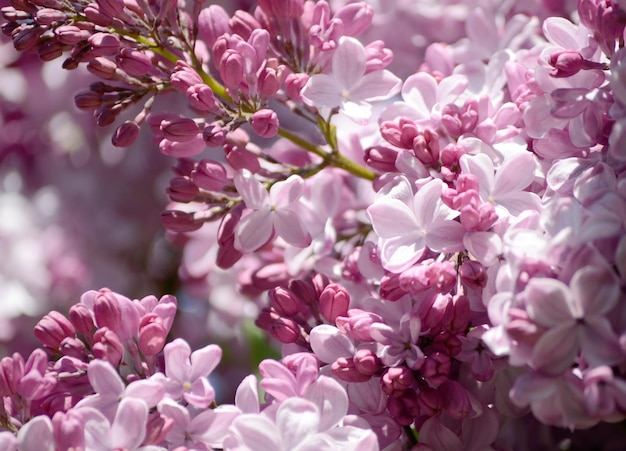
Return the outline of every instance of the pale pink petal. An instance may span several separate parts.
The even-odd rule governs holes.
[[[424,252],[426,245],[424,234],[408,233],[402,236],[387,239],[382,243],[380,251],[381,259],[384,268],[392,272],[397,273],[401,272],[407,269],[419,260]]]
[[[243,414],[236,418],[232,423],[231,430],[240,442],[248,449],[277,450],[287,450],[283,446],[280,439],[280,433],[277,427],[268,417],[258,414]]]
[[[525,405],[528,403],[543,400],[553,395],[556,390],[556,386],[554,382],[554,377],[544,375],[537,373],[531,372],[520,375],[515,381],[515,384],[511,391],[511,397],[512,401],[519,405]]]
[[[17,435],[17,439],[20,451],[54,451],[55,448],[54,443],[52,422],[48,416],[40,415],[30,420],[21,427]]]
[[[175,339],[175,340],[167,344],[164,349],[165,369],[166,376],[181,383],[188,381],[189,374],[191,370],[191,366],[189,360],[191,353],[191,349],[188,343],[182,339]]]
[[[472,156],[465,154],[460,158],[459,163],[463,173],[475,175],[478,179],[480,188],[480,194],[484,201],[488,201],[488,198],[494,190],[495,179],[494,178],[494,168],[492,160],[486,155],[482,153]]]
[[[463,449],[460,439],[456,434],[442,424],[438,416],[433,416],[425,421],[419,431],[420,437],[420,443],[429,445],[433,450],[442,451],[457,451]]]
[[[277,182],[270,188],[269,197],[272,205],[278,208],[284,208],[298,201],[303,194],[305,186],[304,181],[299,175],[292,175],[285,180]]]
[[[572,320],[577,317],[576,307],[572,305],[572,295],[568,287],[562,282],[555,279],[545,278],[532,278],[524,290],[527,310],[531,318],[538,323],[544,326],[548,327]]]
[[[0,449],[7,451],[18,451],[18,442],[16,436],[12,433],[8,431],[2,431],[0,434]],[[37,448],[37,450],[46,451],[46,448],[44,446],[43,450],[41,448]]]
[[[111,428],[111,436],[114,444],[114,448],[130,449],[134,449],[140,446],[145,437],[148,414],[148,406],[144,401],[131,398],[126,398],[121,401]]]
[[[341,107],[341,111],[348,117],[357,123],[365,125],[368,121],[371,116],[372,107],[369,103],[347,100],[342,103]]]
[[[293,449],[300,443],[306,441],[307,438],[317,433],[320,419],[320,413],[315,405],[311,402],[302,398],[291,398],[284,401],[278,409],[276,416],[276,424],[281,434],[284,448],[288,450]]]
[[[452,75],[442,79],[437,88],[437,103],[441,103],[443,105],[454,102],[458,97],[461,94],[465,91],[468,85],[468,80],[464,75],[458,74]]]
[[[356,39],[349,37],[343,37],[339,40],[339,44],[333,55],[332,64],[332,70],[334,78],[336,79],[339,87],[342,92],[350,92],[352,89],[363,76],[365,72],[366,60],[366,54],[363,45]]]
[[[576,50],[580,48],[581,44],[577,38],[580,33],[578,30],[578,26],[574,25],[571,21],[561,17],[549,17],[543,22],[542,31],[548,40],[564,49],[571,49]]]
[[[223,405],[211,410],[206,410],[194,417],[189,428],[189,432],[195,437],[201,440],[212,448],[222,448],[222,443],[229,433],[229,428],[232,423],[241,413],[237,408],[231,405]]]
[[[311,385],[307,390],[304,397],[316,405],[320,413],[320,421],[318,429],[320,432],[324,432],[338,424],[348,412],[349,401],[345,390],[339,383],[330,377],[320,376],[318,380]]]
[[[503,253],[503,246],[501,238],[496,233],[490,232],[471,232],[465,234],[463,238],[463,242],[466,248],[477,261],[488,267],[494,264],[498,261],[498,257]]]
[[[541,211],[541,200],[535,193],[523,191],[513,193],[509,193],[504,195],[498,195],[494,196],[494,202],[496,205],[496,211],[500,216],[502,212],[497,210],[503,209],[511,215],[516,217],[523,213],[531,210],[536,211]]]
[[[405,204],[399,200],[391,198],[376,202],[367,209],[368,214],[372,222],[372,225],[377,235],[382,238],[394,238],[411,232],[415,232],[419,230],[419,226],[412,210]]]
[[[601,317],[586,318],[584,326],[581,326],[580,341],[583,356],[588,364],[592,366],[600,366],[605,365],[612,366],[617,364],[623,360],[623,352],[620,346],[618,338],[613,331],[611,324],[607,318]]]
[[[331,76],[324,74],[318,74],[311,77],[301,91],[301,95],[305,103],[310,106],[314,106],[318,108],[332,108],[340,105],[345,99],[342,91],[336,80]]]
[[[270,208],[264,208],[262,209],[253,211],[249,213],[240,220],[235,229],[235,240],[234,245],[236,249],[243,253],[251,253],[259,248],[269,241],[272,236],[274,230],[273,221],[273,215]]]
[[[391,72],[386,70],[378,70],[370,73],[361,78],[357,84],[350,91],[350,99],[354,101],[378,101],[387,99],[393,96],[399,92],[401,85],[401,80]]]
[[[244,413],[258,413],[260,408],[259,403],[258,387],[257,386],[258,381],[255,375],[249,375],[244,378],[237,388],[235,396],[235,405]]]
[[[233,180],[238,193],[241,195],[246,207],[253,209],[259,209],[270,206],[269,196],[266,190],[260,182],[255,178],[253,174],[246,170],[245,170],[236,174]]]
[[[434,179],[420,188],[416,194],[413,201],[413,209],[418,223],[421,225],[427,224],[441,217],[444,219],[450,219],[454,217],[449,208],[441,205],[441,195],[443,188],[443,182],[438,179]],[[456,212],[457,217],[460,213]]]
[[[121,377],[109,362],[97,359],[90,362],[87,373],[89,381],[96,393],[103,395],[113,395],[117,396],[121,395],[125,387]]]
[[[328,363],[332,363],[340,357],[352,357],[355,351],[353,342],[344,334],[339,331],[336,327],[329,325],[318,325],[311,330],[310,337],[310,344],[313,351],[318,358],[323,362]]]
[[[193,406],[201,409],[206,408],[215,400],[215,391],[207,378],[202,377],[193,381],[190,389],[186,389],[183,393],[183,399]]]
[[[429,118],[432,107],[437,103],[437,95],[438,85],[436,80],[429,74],[425,72],[419,72],[408,77],[404,83],[401,91],[403,99],[418,111],[422,118]]]
[[[572,366],[579,350],[579,342],[575,321],[569,321],[558,325],[545,332],[534,345],[530,365],[534,368],[548,374],[560,374]]]
[[[463,239],[465,235],[465,227],[456,221],[444,220],[442,221],[436,221],[429,225],[427,233],[425,237],[425,243],[428,248],[436,252],[455,252],[463,249]]]
[[[194,380],[200,377],[207,377],[219,363],[222,355],[222,349],[217,345],[211,344],[195,351],[191,355],[191,371],[189,376],[190,380]]]
[[[533,181],[536,167],[535,160],[532,153],[528,152],[519,152],[511,156],[507,157],[499,168],[495,176],[494,192],[500,194],[520,191],[525,188]]]
[[[260,383],[262,389],[270,394],[279,401],[298,395],[296,391],[297,385],[295,377],[290,370],[280,363],[274,360],[266,359],[259,364],[259,371],[263,377]]]
[[[585,316],[594,315],[603,315],[607,313],[615,306],[619,299],[620,291],[618,280],[614,273],[607,268],[601,267],[587,266],[578,270],[573,276],[570,284],[573,296],[577,299],[581,306]]]
[[[372,430],[364,429],[357,427],[345,426],[343,427],[335,428],[326,432],[326,435],[330,436],[338,448],[344,451],[377,451],[380,449],[377,436]]]
[[[173,400],[169,398],[164,398],[158,405],[158,411],[167,417],[173,420],[175,424],[177,429],[186,430],[191,422],[191,418],[189,413],[187,409]]]
[[[145,401],[150,408],[155,406],[164,397],[165,393],[163,385],[156,381],[157,380],[138,380],[131,383],[127,386],[124,392],[124,396],[141,399]]]
[[[274,213],[274,226],[277,234],[288,243],[296,247],[305,248],[311,244],[312,238],[310,234],[302,222],[297,213],[291,210],[276,210]]]

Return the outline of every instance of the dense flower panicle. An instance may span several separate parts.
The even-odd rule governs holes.
[[[170,202],[160,216],[170,240],[182,247],[180,303],[172,296],[132,299],[105,288],[84,293],[67,317],[53,309],[33,329],[42,346],[26,358],[17,352],[0,360],[0,443],[8,449],[356,449],[468,450],[517,448],[532,416],[544,425],[578,429],[626,421],[626,318],[623,313],[626,275],[626,92],[623,3],[608,0],[492,2],[429,4],[416,0],[381,3],[314,0],[258,1],[253,9],[230,12],[218,5],[100,0],[94,3],[14,0],[2,10],[4,31],[18,51],[36,53],[45,61],[67,55],[62,67],[72,70],[82,64],[97,81],[74,97],[77,108],[92,112],[97,126],[118,124],[111,141],[115,147],[133,146],[145,125],[160,153],[176,160],[166,192]],[[223,360],[233,364],[237,343],[258,343],[246,324],[262,329],[280,346],[281,360],[265,359],[237,388],[234,404],[221,404],[227,380],[217,368],[223,349],[206,341],[205,329],[230,341]],[[25,222],[12,209],[0,227],[0,250],[9,249],[23,269],[36,249],[24,233],[24,251],[6,245]],[[0,109],[5,141],[13,136],[0,87]],[[13,281],[13,273],[0,264],[0,280]],[[36,279],[46,272],[33,264]]]

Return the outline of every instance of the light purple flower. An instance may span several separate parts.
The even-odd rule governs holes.
[[[79,409],[85,420],[85,439],[86,449],[94,451],[109,451],[119,449],[127,451],[159,451],[165,448],[152,445],[141,446],[146,436],[146,429],[148,417],[148,406],[143,400],[128,398],[121,401],[112,423],[95,408],[86,407]]]
[[[176,399],[182,398],[194,407],[205,408],[214,401],[215,393],[207,378],[220,361],[222,353],[221,348],[216,345],[208,345],[192,353],[189,344],[184,340],[179,338],[166,345],[164,349],[165,369],[166,379],[164,383],[167,396]]]
[[[311,237],[304,224],[296,212],[296,207],[304,191],[304,182],[302,178],[296,175],[291,175],[288,179],[274,183],[268,192],[251,173],[244,171],[235,176],[234,180],[237,190],[242,197],[247,208],[252,210],[240,220],[235,229],[235,248],[244,253],[249,253],[255,251],[269,241],[275,233],[288,243],[298,247],[307,247],[311,241]]]
[[[117,372],[109,362],[97,359],[89,363],[87,372],[90,383],[95,390],[96,394],[82,399],[75,407],[84,407],[89,406],[97,409],[105,415],[108,419],[112,420],[114,416],[120,401],[126,398],[133,398],[140,399],[147,403],[148,407],[153,407],[163,398],[165,391],[162,385],[155,380],[149,379],[145,380],[141,379],[132,382],[126,386]]]
[[[460,162],[463,173],[475,175],[478,179],[480,188],[479,193],[482,201],[493,203],[500,218],[508,216],[519,216],[522,212],[530,210],[540,211],[541,205],[539,197],[532,192],[522,191],[533,181],[536,166],[532,152],[516,152],[507,155],[502,163],[496,171],[491,158],[484,154],[480,154],[472,156],[466,154],[461,157]]]
[[[619,284],[616,276],[608,268],[588,266],[580,269],[574,274],[569,286],[558,280],[547,278],[533,278],[528,284],[524,292],[529,317],[547,329],[541,336],[534,346],[530,363],[533,368],[551,374],[558,374],[571,366],[580,351],[586,361],[590,366],[614,365],[623,359],[623,354],[618,344],[618,340],[606,316],[618,302],[620,294]]]
[[[371,325],[370,332],[374,340],[384,345],[379,356],[386,366],[393,367],[405,362],[408,367],[414,370],[418,369],[422,366],[425,357],[423,352],[417,345],[421,330],[421,319],[415,314],[408,313],[403,316],[397,329],[391,327],[383,323],[375,323]]]
[[[440,179],[434,179],[423,186],[415,195],[410,205],[398,199],[385,196],[379,197],[367,210],[374,229],[379,238],[380,253],[383,267],[388,270],[397,273],[401,272],[407,269],[419,260],[427,247],[436,252],[454,252],[463,248],[462,240],[465,232],[464,227],[454,220],[460,213],[446,206],[441,199],[441,195],[444,185]]]
[[[371,102],[388,99],[399,91],[401,83],[400,79],[387,70],[379,70],[366,74],[366,51],[363,45],[356,39],[349,37],[342,37],[333,55],[331,75],[323,74],[313,75],[301,91],[302,98],[306,104],[319,108],[331,108],[340,107],[340,111],[357,122],[367,122],[371,115]]]
[[[212,409],[197,411],[193,419],[189,410],[171,399],[166,398],[159,403],[158,409],[161,414],[173,420],[173,425],[166,438],[171,449],[180,446],[184,446],[190,449],[203,449],[222,448],[222,443],[232,422],[241,412],[235,407],[231,405],[225,405]]]

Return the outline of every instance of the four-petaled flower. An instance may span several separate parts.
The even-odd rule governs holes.
[[[350,37],[341,37],[332,59],[332,69],[331,74],[317,74],[312,76],[302,90],[301,95],[306,104],[319,108],[332,108],[339,107],[341,112],[357,122],[367,122],[371,115],[371,106],[369,102],[384,100],[393,96],[400,90],[401,80],[389,71],[385,70],[378,70],[366,74],[367,57],[365,47],[357,40]]]

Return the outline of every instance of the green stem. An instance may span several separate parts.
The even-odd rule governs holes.
[[[370,181],[375,179],[378,176],[373,172],[366,168],[349,159],[337,152],[329,153],[300,137],[283,128],[279,128],[278,135],[296,144],[304,149],[321,157],[326,161],[328,165],[342,169],[352,174]]]
[[[416,436],[415,430],[410,426],[404,426],[403,428],[406,436],[408,440],[408,448],[410,449],[416,445],[418,444],[418,439]]]

